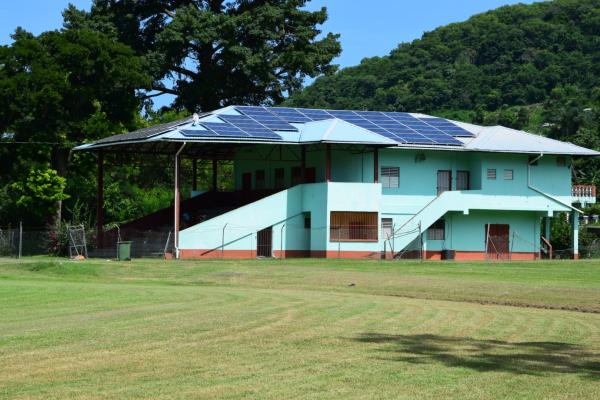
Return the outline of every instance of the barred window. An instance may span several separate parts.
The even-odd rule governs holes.
[[[442,218],[438,220],[428,228],[427,233],[427,239],[430,240],[444,240],[445,238],[445,220]]]
[[[399,167],[381,167],[381,183],[384,188],[399,188]]]
[[[513,176],[514,174],[512,169],[505,169],[504,172],[504,180],[513,180]]]
[[[487,169],[487,179],[490,180],[495,180],[496,178],[496,169]]]
[[[378,212],[356,212],[332,211],[330,214],[330,242],[355,241],[370,242],[378,240]]]

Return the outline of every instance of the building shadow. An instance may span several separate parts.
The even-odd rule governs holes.
[[[494,371],[530,375],[545,375],[550,373],[579,375],[591,379],[600,379],[600,354],[578,345],[559,342],[513,342],[433,335],[428,334],[416,335],[390,335],[374,333],[364,333],[353,340],[380,346],[377,351],[391,354],[386,359],[415,364],[442,364],[449,367],[467,368],[478,371]]]

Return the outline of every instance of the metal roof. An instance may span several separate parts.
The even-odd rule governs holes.
[[[101,150],[134,152],[138,149],[145,152],[154,149],[158,152],[172,152],[178,148],[177,142],[195,143],[213,147],[217,145],[250,145],[258,143],[271,144],[341,143],[348,144],[375,145],[384,147],[413,148],[439,150],[495,152],[540,154],[538,153],[588,156],[599,156],[598,152],[572,144],[500,126],[487,127],[455,121],[449,121],[473,134],[473,137],[456,137],[463,145],[454,146],[402,144],[345,120],[334,118],[298,123],[291,123],[298,131],[274,131],[282,139],[272,140],[248,137],[244,138],[185,136],[180,131],[198,129],[191,116],[183,119],[142,129],[128,133],[109,137],[76,147],[75,150],[97,151]],[[234,105],[199,115],[200,122],[224,122],[217,116],[238,113]],[[409,114],[420,118],[429,116],[415,113]]]

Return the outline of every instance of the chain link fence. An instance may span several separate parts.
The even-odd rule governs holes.
[[[215,259],[221,257],[224,251],[232,248],[238,236],[244,232],[245,238],[250,237],[251,248],[248,253],[258,252],[259,238],[261,243],[260,254],[265,257],[285,254],[287,239],[281,242],[280,238],[289,234],[293,236],[303,235],[307,238],[315,237],[327,241],[328,255],[343,258],[349,252],[355,251],[359,248],[373,248],[371,258],[406,260],[424,259],[425,245],[420,227],[413,231],[393,231],[385,233],[382,228],[374,225],[345,225],[316,227],[300,223],[273,226],[271,236],[264,234],[264,230],[242,225],[230,224],[215,227],[211,230],[207,230],[206,234],[217,238],[219,243],[213,251]],[[174,253],[173,232],[168,229],[146,230],[120,230],[114,227],[105,232],[102,248],[97,247],[95,228],[82,227],[77,234],[79,244],[85,241],[88,258],[116,259],[118,243],[122,241],[131,241],[131,256],[135,258],[148,257],[162,257]],[[66,225],[64,229],[52,230],[22,228],[18,226],[0,226],[0,257],[14,257],[46,255],[68,256],[70,248],[72,254],[82,254],[83,250],[78,247],[74,253],[72,249],[73,241]],[[544,255],[543,245],[515,231],[511,233],[507,244],[490,234],[487,252],[490,259],[509,260],[518,249],[527,248]],[[600,258],[600,237],[579,245],[579,258]],[[553,248],[553,259],[567,259],[572,257],[572,250],[568,248]],[[395,247],[397,241],[404,235],[416,236],[408,245],[401,249]],[[309,250],[299,248],[290,250]],[[264,240],[272,241],[265,244]]]

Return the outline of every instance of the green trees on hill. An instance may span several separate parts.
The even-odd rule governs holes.
[[[285,103],[292,106],[344,109],[394,110],[426,113],[486,125],[502,125],[545,135],[600,150],[600,0],[555,0],[525,5],[506,6],[474,16],[467,21],[441,27],[410,43],[402,43],[387,56],[364,59],[359,65],[343,69],[331,76],[321,77],[304,90],[291,96]],[[587,183],[600,183],[599,162],[592,160],[579,160],[575,169],[575,180]]]
[[[525,5],[506,6],[471,18],[465,22],[451,24],[424,34],[422,38],[409,43],[402,43],[387,56],[365,59],[357,66],[343,69],[333,76],[323,77],[300,93],[294,95],[286,102],[291,105],[348,109],[397,110],[461,116],[472,121],[482,122],[488,114],[503,110],[505,118],[512,106],[515,121],[525,118],[526,110],[518,117],[521,107],[548,102],[554,90],[569,87],[576,91],[578,97],[590,99],[594,88],[600,86],[600,0],[556,0]],[[518,121],[523,126],[528,122]]]

